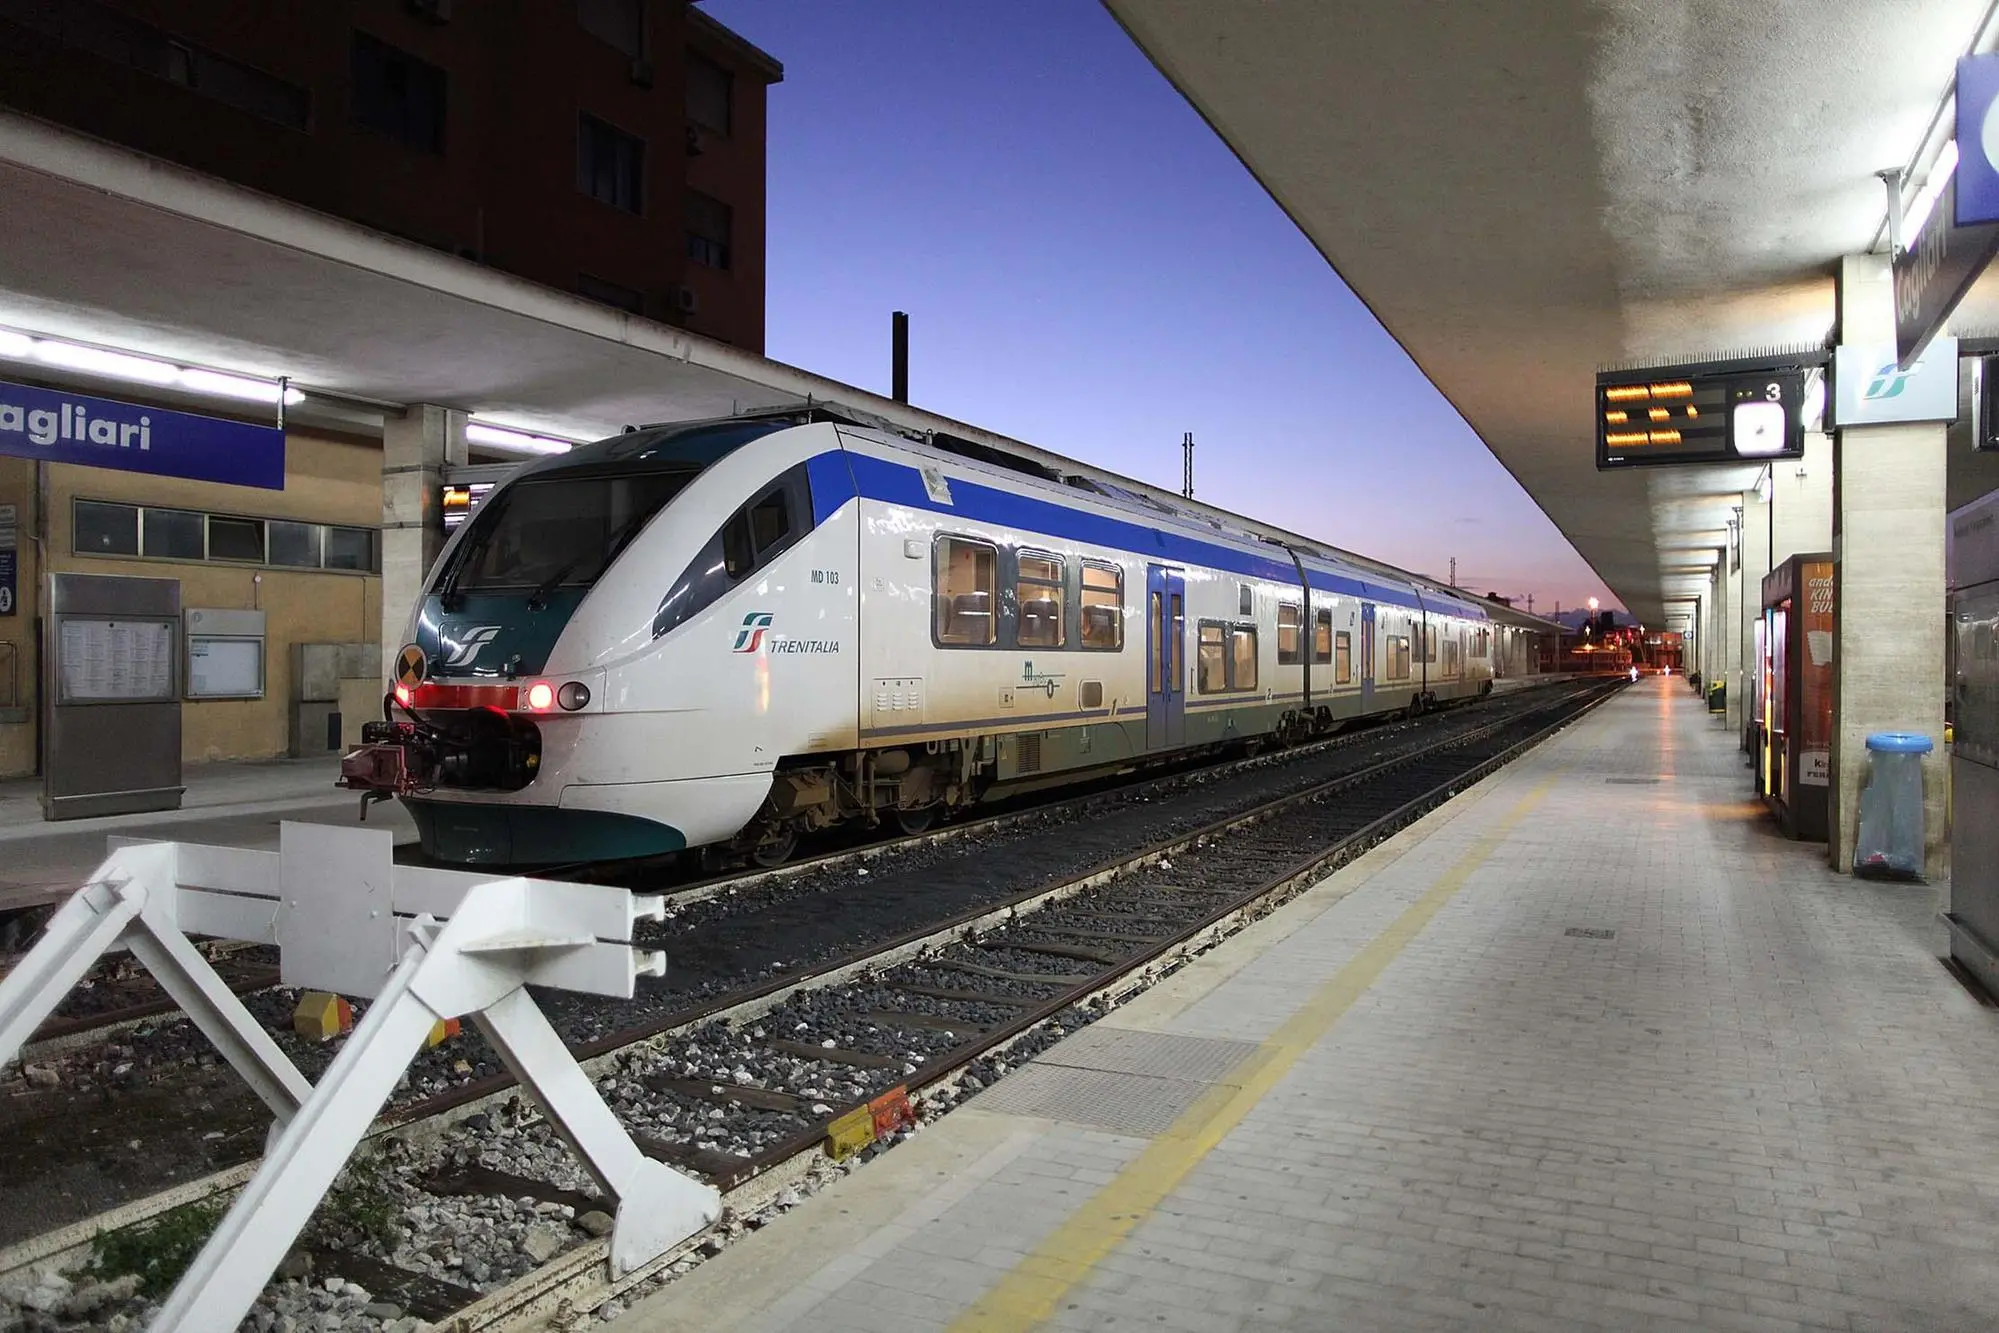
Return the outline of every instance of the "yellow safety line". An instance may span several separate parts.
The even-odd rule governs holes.
[[[951,1333],[1019,1333],[1047,1321],[1063,1298],[1128,1237],[1353,1005],[1542,799],[1555,779],[1552,775],[1533,789],[1459,858],[1441,878],[1310,997],[1306,1004],[1187,1109],[1133,1161],[951,1324]]]

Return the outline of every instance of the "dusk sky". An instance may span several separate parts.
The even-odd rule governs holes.
[[[1098,4],[1085,0],[1016,0],[1004,6],[881,0],[709,0],[702,8],[782,61],[786,80],[770,90],[767,353],[778,360],[888,394],[891,310],[911,314],[910,396],[913,404],[1178,491],[1183,431],[1195,432],[1197,497],[1441,579],[1455,556],[1462,587],[1534,599],[1537,612],[1612,595],[1241,165]]]

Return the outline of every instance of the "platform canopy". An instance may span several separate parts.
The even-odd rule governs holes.
[[[1990,10],[1989,0],[1501,0],[1497,1],[1263,0],[1247,6],[1204,0],[1104,0],[1138,45],[1216,131],[1638,619],[1668,625],[1706,583],[1731,510],[1762,469],[1737,466],[1596,471],[1593,390],[1599,369],[1827,342],[1834,320],[1834,275],[1839,257],[1885,246],[1886,193],[1876,171],[1909,166]],[[1988,279],[1959,312],[1957,332],[1999,329],[1999,304]],[[1953,472],[1986,464],[1953,447]]]

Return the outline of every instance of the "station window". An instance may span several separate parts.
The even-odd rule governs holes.
[[[729,205],[692,188],[685,190],[685,227],[688,258],[704,266],[725,271],[731,267],[731,252],[733,212]]]
[[[733,76],[729,71],[698,53],[689,50],[686,63],[686,113],[689,121],[718,135],[727,136],[732,132]]]
[[[1340,684],[1350,683],[1351,677],[1351,637],[1349,632],[1341,631],[1336,634],[1335,683]]]
[[[1121,567],[1085,561],[1081,570],[1081,646],[1087,650],[1119,651],[1122,647],[1123,612],[1122,597],[1123,572]]]
[[[996,642],[998,550],[993,544],[940,535],[934,547],[934,631],[937,644],[944,646],[989,646]]]
[[[74,508],[73,546],[77,553],[135,555],[139,554],[139,510],[134,506],[78,501]]]
[[[1331,610],[1319,610],[1314,613],[1314,631],[1313,660],[1315,664],[1326,664],[1332,660],[1333,644],[1332,615]]]
[[[1387,655],[1385,678],[1389,680],[1407,680],[1411,674],[1411,639],[1409,635],[1389,635],[1385,637],[1386,657]]]
[[[1257,630],[1251,625],[1204,621],[1199,626],[1197,665],[1197,690],[1204,694],[1254,689],[1257,685]]]
[[[80,555],[118,555],[147,559],[265,564],[287,568],[373,572],[376,567],[376,532],[372,529],[208,513],[200,511],[78,500],[73,505],[73,550]]]
[[[142,528],[143,554],[155,558],[198,560],[206,559],[206,515],[195,511],[147,508],[144,513]]]
[[[1023,551],[1016,558],[1016,591],[1018,610],[1016,641],[1020,647],[1061,648],[1065,643],[1064,608],[1064,563],[1060,557]]]
[[[621,210],[636,214],[643,212],[643,169],[644,145],[642,141],[585,112],[580,116],[577,167],[577,186],[579,191]]]
[[[443,152],[447,95],[445,71],[359,30],[353,36],[351,110],[354,123],[383,134],[411,148],[428,153]]]
[[[1277,612],[1277,648],[1279,665],[1295,665],[1303,662],[1302,639],[1302,617],[1300,607],[1290,604],[1279,604]]]

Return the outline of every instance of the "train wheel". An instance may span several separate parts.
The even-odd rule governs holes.
[[[935,821],[939,809],[935,805],[914,809],[897,809],[893,812],[895,823],[903,833],[912,835],[922,833],[931,827]]]
[[[773,868],[784,863],[794,851],[797,843],[797,831],[788,827],[775,831],[760,842],[750,851],[750,859],[760,867]]]

